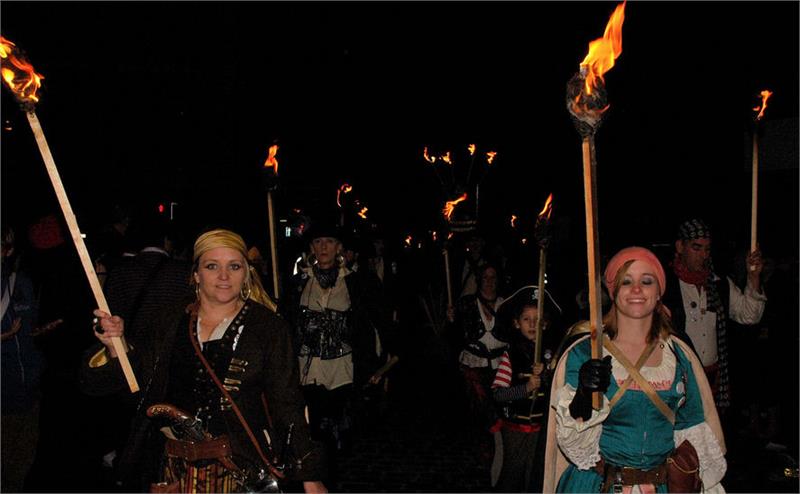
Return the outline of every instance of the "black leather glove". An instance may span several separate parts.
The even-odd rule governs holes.
[[[602,359],[591,359],[585,362],[581,367],[579,371],[579,381],[575,396],[569,406],[570,415],[575,419],[580,418],[587,421],[591,416],[592,406],[592,393],[596,391],[601,392],[605,392],[609,387],[611,376],[611,356],[609,355]]]

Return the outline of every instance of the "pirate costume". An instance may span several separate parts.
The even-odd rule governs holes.
[[[539,289],[535,286],[527,286],[518,290],[501,304],[498,310],[498,323],[508,335],[509,346],[502,356],[492,386],[493,399],[500,410],[500,417],[491,430],[501,432],[502,448],[495,451],[495,460],[501,464],[494,487],[496,492],[538,492],[542,486],[543,444],[540,440],[540,431],[545,423],[547,407],[546,394],[549,384],[546,372],[541,373],[541,387],[531,392],[526,388],[535,362],[535,342],[529,340],[520,333],[520,329],[514,327],[514,321],[526,306],[539,307]],[[549,302],[560,311],[547,291]]]
[[[132,344],[128,356],[136,374],[144,385],[140,395],[130,438],[120,461],[120,474],[130,489],[143,490],[158,484],[180,490],[175,492],[235,492],[256,490],[269,477],[275,462],[291,465],[291,480],[319,480],[325,475],[323,453],[310,441],[289,328],[284,320],[257,302],[248,299],[233,320],[223,320],[200,349],[198,338],[198,301],[161,313],[162,324]],[[118,359],[109,359],[105,351],[93,349],[88,352],[81,370],[82,389],[90,395],[126,393],[127,389]],[[195,426],[191,431],[148,417],[148,411],[157,404],[168,404],[187,413]],[[215,384],[212,372],[220,382],[222,386]]]
[[[720,482],[726,471],[725,445],[718,416],[702,366],[688,346],[674,336],[661,336],[650,342],[634,365],[630,362],[609,337],[603,338],[600,359],[610,355],[611,382],[603,395],[601,410],[588,410],[588,418],[578,420],[571,409],[580,383],[580,369],[591,357],[591,339],[586,335],[568,348],[556,367],[548,426],[543,492],[610,492],[641,493],[668,492],[668,484],[677,479],[672,467],[678,450],[693,449],[694,470],[685,472],[703,485],[705,492],[724,492]],[[662,293],[665,286],[665,274],[656,256],[642,247],[626,248],[611,259],[604,278],[611,293],[618,269],[629,260],[642,261],[652,265]],[[657,346],[661,348],[661,362],[654,366],[643,366]]]
[[[766,296],[756,291],[748,284],[742,292],[729,278],[721,278],[714,273],[711,265],[701,271],[689,271],[677,253],[670,266],[669,279],[663,299],[664,305],[670,309],[672,321],[676,334],[685,338],[696,351],[705,371],[715,397],[716,406],[722,413],[730,404],[730,390],[728,370],[728,352],[727,321],[728,317],[741,324],[754,324],[760,321],[764,311]],[[702,220],[695,219],[683,223],[679,229],[679,240],[711,239],[711,231]]]

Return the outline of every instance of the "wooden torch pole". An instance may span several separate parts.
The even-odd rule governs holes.
[[[443,249],[443,253],[445,269],[446,282],[448,302],[448,307],[452,306],[453,304],[452,286],[451,281],[450,271],[449,256],[447,248]]]
[[[538,314],[536,326],[534,356],[534,365],[541,363],[542,347],[542,337],[544,313],[545,296],[545,283],[546,249],[540,246],[539,257],[538,290],[539,292],[537,304],[537,312]]]
[[[757,247],[757,221],[758,199],[758,177],[759,155],[758,144],[757,129],[754,129],[753,134],[752,163],[752,180],[751,203],[751,224],[750,247],[750,252],[754,252]]]
[[[270,245],[273,281],[273,293],[276,301],[280,299],[279,286],[279,273],[277,253],[277,245],[275,221],[273,202],[273,195],[271,190],[268,190],[267,196],[268,204],[268,211],[270,235]]]
[[[83,267],[99,309],[110,314],[110,311],[92,261],[80,231],[58,171],[39,121],[34,111],[30,111],[26,114],[50,178]],[[113,337],[112,342],[131,392],[136,392],[140,389],[127,356],[127,346],[123,338]]]
[[[596,167],[594,148],[594,140],[592,136],[583,137],[582,144],[583,172],[586,226],[589,298],[590,305],[591,355],[593,359],[601,359],[603,341],[602,322],[602,309],[600,297],[601,291],[601,283],[599,271],[599,242],[597,224]],[[599,410],[602,405],[602,394],[595,391],[592,395],[592,405],[595,410]]]

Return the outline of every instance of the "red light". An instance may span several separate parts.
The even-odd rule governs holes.
[[[164,204],[159,204],[158,207],[158,212],[163,214],[165,210],[165,208]]]

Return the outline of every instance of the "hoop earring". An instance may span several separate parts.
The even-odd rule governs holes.
[[[312,267],[317,265],[318,264],[318,260],[314,254],[312,252],[307,258],[307,264]]]
[[[338,253],[335,258],[336,261],[338,266],[344,266],[345,264],[345,259],[343,255],[344,254]]]
[[[252,287],[248,284],[244,285],[241,290],[240,295],[243,301],[247,301],[249,299],[252,292]],[[247,289],[245,294],[245,285]]]
[[[199,283],[194,283],[195,288],[195,292],[197,300],[201,299],[200,298],[200,294]]]

